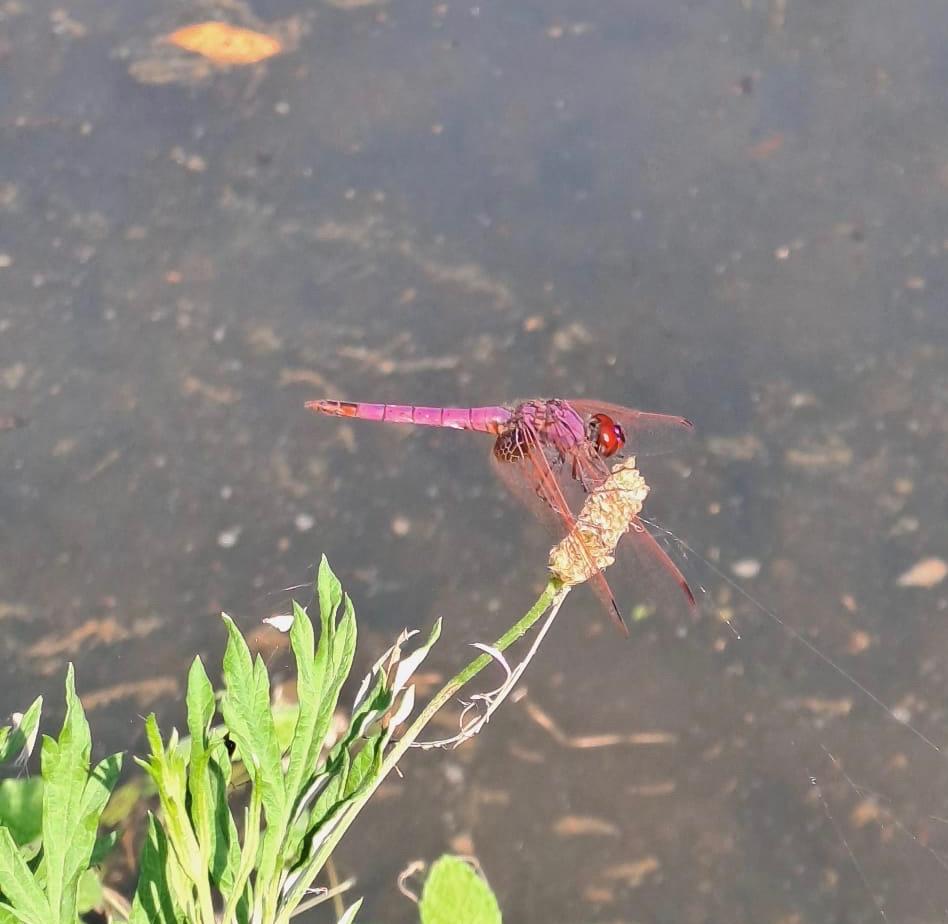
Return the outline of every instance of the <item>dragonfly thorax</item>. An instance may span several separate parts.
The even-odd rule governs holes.
[[[526,435],[520,426],[512,426],[501,432],[496,439],[493,449],[493,453],[497,460],[503,463],[513,463],[523,461],[528,451],[528,445]]]

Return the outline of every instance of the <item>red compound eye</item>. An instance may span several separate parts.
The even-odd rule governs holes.
[[[592,416],[589,426],[590,432],[590,437],[594,442],[597,452],[604,457],[610,457],[623,448],[625,444],[625,435],[622,427],[606,414],[599,413]]]

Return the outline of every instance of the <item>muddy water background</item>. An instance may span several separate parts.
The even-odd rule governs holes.
[[[492,482],[478,436],[353,425],[307,417],[301,403],[319,395],[419,403],[489,404],[524,395],[581,394],[692,416],[701,430],[689,451],[653,466],[653,513],[724,569],[749,558],[761,566],[747,587],[936,743],[946,740],[946,587],[900,589],[896,578],[925,556],[946,556],[948,429],[948,100],[947,11],[938,0],[812,3],[784,0],[489,5],[404,3],[343,9],[291,0],[255,3],[258,21],[294,33],[297,48],[256,68],[210,73],[149,44],[154,37],[201,18],[248,19],[236,3],[32,2],[0,5],[0,413],[26,425],[0,432],[2,711],[20,708],[39,690],[58,703],[65,660],[74,659],[100,747],[142,749],[140,712],[180,722],[179,687],[195,651],[216,659],[224,637],[216,614],[224,608],[249,629],[287,605],[282,588],[309,580],[317,555],[327,553],[357,602],[366,665],[401,626],[447,620],[438,669],[457,667],[467,641],[492,638],[528,606],[541,581],[546,543]],[[340,852],[340,873],[358,873],[370,920],[410,921],[414,914],[392,885],[402,865],[451,847],[479,854],[511,922],[873,921],[927,921],[945,918],[948,778],[942,758],[706,572],[702,619],[651,621],[620,644],[583,593],[576,593],[528,677],[528,699],[505,710],[478,741],[454,754],[414,754]],[[674,744],[580,750],[556,741],[531,718],[532,703],[568,733],[666,731]],[[734,613],[741,642],[714,615],[720,606]]]

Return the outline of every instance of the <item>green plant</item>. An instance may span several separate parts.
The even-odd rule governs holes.
[[[41,753],[42,786],[7,787],[7,816],[19,823],[0,825],[0,923],[47,924],[54,922],[71,922],[95,903],[97,879],[86,874],[112,846],[113,836],[96,837],[100,817],[121,771],[121,754],[113,755],[90,767],[91,743],[89,727],[75,691],[74,674],[71,664],[66,676],[66,715],[58,740],[44,736]],[[29,751],[40,717],[41,699],[37,699],[16,725],[0,729],[0,755],[6,760]],[[35,804],[41,790],[42,808],[40,824],[35,826]]]
[[[437,622],[424,643],[408,653],[403,649],[414,633],[405,633],[375,664],[358,691],[345,732],[334,742],[330,737],[331,722],[356,652],[356,622],[352,605],[324,558],[316,582],[320,627],[318,641],[306,609],[294,603],[289,635],[297,670],[298,705],[291,721],[271,704],[269,673],[259,656],[254,660],[241,633],[226,615],[227,642],[222,665],[223,690],[217,697],[199,657],[190,666],[186,700],[189,737],[181,738],[175,729],[164,739],[153,714],[145,720],[149,754],[139,761],[158,797],[159,811],[148,815],[137,885],[130,908],[112,903],[113,917],[139,924],[285,924],[296,913],[325,899],[311,888],[342,836],[378,787],[437,712],[470,680],[495,659],[507,666],[501,654],[549,610],[548,627],[567,590],[552,579],[532,609],[434,696],[406,728],[415,704],[411,679],[440,635]],[[91,741],[70,665],[66,682],[66,718],[58,741],[43,738],[41,787],[31,780],[10,781],[6,812],[0,797],[0,924],[72,924],[99,894],[93,869],[111,845],[115,836],[96,838],[97,827],[121,768],[120,754],[90,768]],[[489,923],[495,903],[485,884],[462,870],[435,865],[420,904],[422,922]],[[28,754],[42,704],[38,699],[14,727],[0,729],[0,759]],[[478,728],[510,689],[523,664],[498,691],[488,695],[488,709]],[[476,915],[450,914],[452,895],[461,895]],[[235,782],[245,777],[240,811],[234,816]],[[353,921],[361,901],[346,910],[343,921]],[[41,788],[42,819],[34,823]],[[474,733],[469,725],[458,738]]]
[[[497,901],[487,882],[472,868],[471,864],[458,857],[444,856],[433,864],[426,879],[419,905],[420,924],[501,924],[501,914]]]

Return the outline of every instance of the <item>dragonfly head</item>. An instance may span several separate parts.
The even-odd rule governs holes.
[[[599,455],[606,458],[612,456],[624,447],[626,440],[625,432],[621,425],[608,415],[601,413],[593,414],[587,425],[589,439],[594,445]]]

